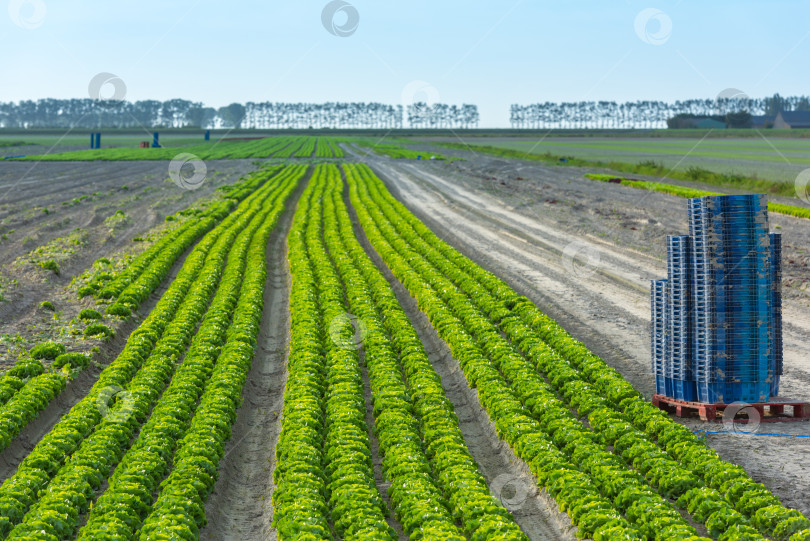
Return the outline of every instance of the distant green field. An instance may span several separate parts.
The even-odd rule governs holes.
[[[320,158],[342,157],[344,152],[336,145],[337,139],[324,137],[292,136],[279,136],[245,140],[239,139],[224,139],[207,142],[177,138],[167,141],[161,140],[161,148],[139,148],[131,146],[124,146],[104,148],[104,140],[102,136],[102,149],[73,150],[42,146],[41,150],[51,152],[33,153],[13,159],[21,161],[125,161],[148,160],[172,160],[181,153],[187,153],[204,160],[263,158],[309,158],[315,155]]]
[[[28,161],[120,161],[143,160],[172,160],[180,151],[190,153],[202,159],[242,158],[265,157],[279,150],[293,141],[286,139],[278,138],[274,140],[261,140],[249,142],[222,142],[218,144],[214,142],[192,145],[163,146],[159,148],[143,148],[121,147],[63,152],[53,152],[49,154],[30,154],[19,160]]]
[[[799,172],[810,167],[810,140],[781,138],[709,139],[704,140],[659,138],[646,140],[637,138],[544,138],[533,139],[477,138],[473,143],[535,154],[548,153],[591,160],[636,163],[650,160],[662,163],[665,167],[685,171],[691,167],[699,167],[721,173],[734,173],[782,182],[793,182]]]
[[[44,147],[43,152],[51,147],[72,146],[86,146],[89,150],[89,130],[87,133],[62,135],[49,135],[29,134],[0,135],[0,147],[9,146],[15,146],[36,145]],[[137,148],[141,141],[152,141],[152,134],[145,133],[141,135],[123,135],[107,134],[102,131],[101,147],[124,147]],[[191,137],[185,134],[181,135],[160,135],[161,146],[172,147],[184,146],[203,143],[203,136]]]

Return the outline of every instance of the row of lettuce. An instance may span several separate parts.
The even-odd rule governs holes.
[[[408,288],[441,336],[446,340],[503,439],[530,465],[540,484],[550,491],[583,535],[601,539],[698,539],[698,533],[723,540],[757,539],[810,540],[810,522],[797,511],[786,508],[763,486],[751,480],[742,468],[725,462],[692,433],[647,402],[629,383],[533,305],[495,277],[439,239],[392,196],[365,165],[346,166],[352,202],[371,243],[400,281]],[[702,531],[698,532],[681,514],[687,512]]]
[[[322,137],[318,137],[316,143],[315,156],[319,158],[344,158],[344,152],[339,145],[339,140],[334,138]]]
[[[276,450],[277,465],[273,475],[278,488],[274,492],[274,521],[281,539],[299,539],[308,534],[313,539],[331,538],[332,527],[341,538],[394,539],[394,534],[385,519],[386,508],[374,483],[369,436],[365,421],[365,403],[359,366],[355,351],[338,347],[339,340],[330,341],[324,321],[343,313],[343,291],[320,241],[320,187],[324,181],[320,167],[315,173],[298,206],[289,238],[289,258],[293,279],[291,295],[291,340],[281,433]],[[350,322],[339,322],[333,333],[337,338],[352,340],[353,330]]]
[[[598,174],[590,173],[585,175],[586,178],[597,181],[618,183],[622,185],[644,190],[655,191],[686,198],[693,198],[709,196],[725,195],[721,193],[656,182],[634,180],[607,174]],[[772,202],[768,202],[768,209],[769,211],[801,218],[810,218],[810,209],[786,204]]]
[[[79,526],[85,524],[77,536],[88,539],[194,539],[204,522],[204,503],[216,479],[218,463],[228,438],[252,356],[262,310],[267,239],[283,210],[287,199],[306,172],[304,165],[283,170],[251,194],[193,247],[178,274],[148,316],[129,337],[120,355],[105,368],[89,392],[44,436],[0,487],[0,535],[7,539],[73,539]]]
[[[388,511],[374,479],[370,437],[363,386],[363,363],[368,372],[374,431],[382,461],[382,472],[389,483],[388,500],[402,528],[411,539],[526,539],[511,516],[494,498],[464,443],[458,420],[416,332],[389,285],[356,239],[343,196],[343,183],[337,166],[319,166],[297,209],[289,240],[289,259],[293,276],[291,298],[291,345],[282,429],[276,452],[274,523],[280,539],[397,539],[386,519]],[[363,321],[363,361],[354,343],[355,330],[349,312]]]

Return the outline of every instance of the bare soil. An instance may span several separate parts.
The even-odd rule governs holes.
[[[372,389],[368,369],[365,363],[365,352],[361,347],[358,352],[361,362],[365,404],[366,408],[365,419],[368,429],[373,470],[375,484],[389,512],[386,521],[393,529],[399,541],[408,541],[408,536],[393,510],[393,505],[388,490],[392,483],[385,478],[383,471],[383,457],[380,451],[379,440],[373,429],[374,423]]]
[[[145,315],[152,310],[183,266],[185,259],[185,254],[172,267],[167,278],[149,297],[129,320],[118,325],[116,335],[111,339],[102,343],[91,364],[76,377],[68,382],[66,388],[31,422],[27,425],[10,445],[0,453],[0,484],[15,473],[20,463],[64,415],[89,392],[101,372],[123,349],[130,333],[138,326]]]
[[[18,336],[23,342],[14,346],[5,341],[0,348],[1,365],[13,363],[19,348],[43,339],[55,339],[74,349],[98,348],[91,365],[68,383],[66,389],[41,412],[0,455],[0,482],[13,474],[20,462],[64,414],[86,395],[105,366],[121,352],[129,335],[152,309],[184,263],[185,254],[173,265],[167,278],[127,321],[109,317],[104,321],[116,330],[115,336],[110,340],[87,339],[65,333],[80,309],[94,306],[93,299],[78,300],[75,292],[68,288],[72,272],[81,272],[98,257],[111,256],[116,252],[137,253],[146,243],[134,243],[132,238],[144,234],[162,223],[165,216],[187,206],[201,196],[208,195],[218,186],[235,180],[255,168],[247,161],[209,164],[210,185],[194,192],[172,193],[174,185],[163,182],[165,165],[150,163],[103,164],[102,168],[92,163],[62,164],[40,164],[42,168],[34,175],[18,163],[0,162],[0,198],[4,198],[0,213],[4,231],[17,230],[0,245],[0,272],[17,282],[5,291],[5,298],[0,304],[0,337]],[[31,251],[30,246],[20,238],[32,237],[46,242],[70,232],[71,225],[78,222],[87,233],[83,244],[61,262],[60,274],[56,275],[15,259]],[[103,217],[114,214],[119,207],[131,217],[124,228],[110,230]],[[68,206],[55,203],[99,191],[91,200]],[[42,300],[52,300],[57,310],[55,314],[38,307]],[[63,190],[49,188],[55,177],[65,184]],[[35,210],[46,206],[54,210],[49,215]],[[128,182],[129,190],[119,188]]]
[[[137,254],[150,244],[133,240],[167,225],[164,218],[211,194],[221,185],[234,182],[246,173],[255,169],[250,160],[210,161],[206,180],[198,190],[182,190],[169,180],[167,164],[163,162],[118,162],[34,163],[0,162],[0,234],[7,238],[0,238],[0,299],[0,337],[20,337],[27,346],[44,339],[54,339],[87,349],[99,344],[97,340],[84,345],[79,337],[73,338],[66,329],[81,309],[94,306],[94,298],[78,299],[76,293],[68,288],[73,276],[81,273],[100,257],[111,257],[115,254]],[[16,353],[6,339],[0,346],[0,368],[15,362]],[[35,262],[54,258],[59,268],[59,274],[39,267]],[[47,300],[54,304],[56,313],[41,309],[40,303]],[[116,326],[118,319],[104,322]]]

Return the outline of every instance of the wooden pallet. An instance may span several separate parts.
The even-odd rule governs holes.
[[[805,421],[810,420],[810,402],[793,400],[777,397],[772,397],[771,401],[764,403],[746,404],[746,409],[750,406],[757,410],[759,414],[759,422]],[[663,410],[674,414],[678,417],[690,417],[696,414],[704,421],[722,421],[725,409],[731,406],[739,406],[739,404],[711,404],[679,400],[661,395],[655,394],[652,399],[652,404]],[[746,423],[750,421],[747,416],[733,419],[735,423]]]

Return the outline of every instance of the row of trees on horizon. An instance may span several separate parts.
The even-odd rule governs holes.
[[[234,103],[217,109],[206,107],[203,103],[180,99],[163,101],[147,100],[133,102],[123,101],[103,101],[87,99],[43,99],[0,103],[0,128],[32,129],[37,128],[193,128],[240,128],[273,129],[339,128],[400,129],[405,127],[405,120],[411,128],[473,128],[478,126],[480,116],[476,105],[464,104],[460,106],[437,103],[429,105],[420,101],[404,107],[372,102],[287,103],[263,102]]]
[[[262,102],[234,103],[218,108],[206,107],[203,103],[184,100],[103,101],[87,99],[41,99],[16,102],[0,102],[0,128],[30,129],[35,128],[215,128],[296,129],[323,128],[398,129],[406,127],[424,129],[465,129],[478,127],[480,116],[476,105],[466,104],[458,105],[415,103],[406,106],[359,102],[295,103]],[[602,129],[665,128],[676,118],[718,118],[745,119],[751,116],[775,116],[779,111],[810,110],[810,99],[805,96],[784,97],[776,95],[764,98],[751,98],[741,95],[711,99],[696,99],[672,102],[646,100],[621,103],[613,101],[548,102],[525,105],[515,104],[510,106],[510,125],[517,129],[571,129],[598,128]]]
[[[610,101],[549,102],[526,105],[513,104],[510,108],[510,122],[513,128],[532,129],[572,129],[589,128],[612,129],[639,128],[643,129],[668,128],[668,122],[676,117],[689,118],[728,118],[733,119],[755,116],[774,116],[781,111],[810,110],[810,99],[806,96],[783,97],[776,93],[773,97],[753,98],[742,95],[709,99],[695,99],[671,102],[647,100],[621,103]],[[736,127],[730,122],[730,127]]]

